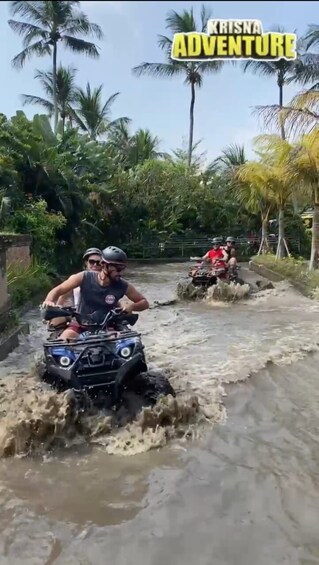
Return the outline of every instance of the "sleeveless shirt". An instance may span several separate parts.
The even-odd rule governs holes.
[[[78,312],[83,316],[89,315],[96,311],[99,311],[105,314],[116,307],[119,300],[125,296],[129,283],[123,279],[111,282],[106,286],[101,286],[98,281],[98,273],[93,271],[84,271],[82,283],[80,287],[80,298],[78,308]]]
[[[79,304],[80,298],[80,287],[78,287],[73,290],[73,299],[74,307],[77,308]]]

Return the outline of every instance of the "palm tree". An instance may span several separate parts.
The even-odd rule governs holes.
[[[76,69],[69,67],[65,68],[61,66],[57,69],[56,84],[56,95],[58,111],[62,121],[62,130],[64,133],[66,119],[69,119],[71,125],[74,114],[72,106],[76,99],[76,92],[75,79]],[[54,96],[53,89],[53,73],[49,72],[37,71],[34,78],[40,81],[47,96],[47,98],[43,98],[38,96],[23,94],[22,96],[24,105],[38,105],[43,107],[48,113],[50,117],[54,114],[54,105],[53,100]]]
[[[138,66],[133,68],[133,72],[136,76],[147,75],[164,78],[170,78],[174,76],[181,75],[185,77],[185,84],[189,85],[191,90],[190,115],[188,151],[188,165],[191,165],[193,145],[194,127],[194,111],[196,88],[202,87],[204,74],[219,72],[223,65],[223,61],[210,61],[196,62],[176,61],[171,58],[172,39],[166,36],[159,35],[158,46],[164,51],[167,63],[151,63],[145,62]],[[166,27],[172,34],[198,31],[198,27],[194,16],[193,9],[189,11],[185,10],[180,14],[172,10],[166,18]],[[207,23],[211,16],[208,10],[202,5],[201,10],[199,32],[205,32]]]
[[[169,157],[166,153],[159,151],[159,147],[160,141],[157,136],[153,136],[149,130],[139,129],[132,135],[131,135],[127,124],[121,122],[117,124],[113,122],[108,131],[108,144],[119,159],[124,169],[130,169],[147,160],[152,160]]]
[[[267,252],[269,250],[268,233],[268,223],[270,214],[274,206],[271,182],[271,173],[269,167],[264,163],[256,161],[248,161],[235,169],[232,181],[229,188],[233,194],[238,203],[248,211],[254,214],[260,214],[261,218],[262,232],[261,242],[259,247],[258,254]]]
[[[138,129],[131,139],[131,145],[129,155],[130,166],[135,166],[147,160],[156,159],[162,158],[168,156],[164,153],[159,151],[159,147],[160,141],[157,136],[153,136],[148,129]]]
[[[304,135],[296,145],[291,163],[292,173],[295,177],[296,181],[300,183],[302,187],[312,195],[313,203],[312,247],[311,248],[311,256],[309,264],[309,270],[313,270],[319,268],[319,130],[318,127],[307,135]]]
[[[72,51],[96,58],[100,55],[95,44],[87,41],[82,38],[91,35],[102,40],[103,34],[99,25],[89,22],[88,17],[78,9],[79,1],[45,0],[34,2],[20,0],[10,1],[10,8],[12,16],[19,15],[27,21],[8,20],[10,27],[22,37],[24,49],[12,61],[15,68],[22,68],[26,61],[34,55],[39,56],[52,55],[52,63],[53,100],[54,110],[54,129],[57,130],[58,118],[57,85],[57,48],[59,42]]]
[[[272,199],[278,211],[278,241],[276,258],[284,258],[285,252],[290,255],[285,237],[285,224],[284,220],[285,210],[288,204],[297,201],[296,180],[291,168],[291,160],[293,153],[293,146],[288,142],[277,135],[262,135],[255,138],[255,143],[256,151],[260,158],[261,162],[265,164],[268,169],[269,176],[268,181],[271,188]]]
[[[117,118],[115,121],[110,121],[110,114],[111,106],[118,96],[119,92],[111,95],[103,105],[102,94],[103,85],[92,89],[88,82],[85,90],[78,88],[75,96],[77,104],[77,107],[74,113],[78,124],[82,130],[89,134],[90,137],[95,140],[98,137],[106,133],[109,128],[119,123],[127,124],[130,120],[126,117]]]
[[[293,136],[302,132],[304,133],[311,130],[318,125],[319,115],[319,54],[309,53],[309,48],[315,45],[319,40],[318,32],[319,26],[310,26],[309,31],[304,38],[301,38],[298,43],[299,47],[299,57],[293,62],[294,66],[290,75],[286,80],[287,84],[293,82],[305,86],[312,82],[312,86],[299,92],[287,105],[279,104],[255,107],[254,114],[262,118],[266,127],[274,125],[277,128],[284,127],[289,136]]]
[[[254,111],[254,114],[261,118],[264,124],[267,128],[273,125],[277,127],[281,124],[285,125],[286,132],[291,136],[295,136],[301,133],[309,133],[319,125],[319,90],[308,89],[301,92],[294,96],[287,106],[280,107],[279,105],[257,106]]]
[[[128,123],[119,122],[110,126],[108,132],[108,137],[107,142],[112,151],[119,159],[122,163],[127,162],[128,157],[131,145],[131,135],[129,129]]]
[[[231,144],[222,151],[220,156],[216,158],[213,162],[216,165],[226,174],[233,174],[236,168],[244,164],[247,160],[245,154],[245,150],[243,145]]]
[[[294,60],[288,61],[284,59],[281,59],[277,61],[249,60],[243,63],[243,71],[251,70],[255,74],[267,77],[275,77],[277,81],[279,98],[279,102],[278,107],[283,108],[283,100],[284,86],[289,82],[289,78],[295,77],[296,62]],[[280,130],[282,139],[285,139],[285,130],[284,125],[280,120]],[[274,30],[280,33],[284,33],[284,31],[281,27],[277,26]]]

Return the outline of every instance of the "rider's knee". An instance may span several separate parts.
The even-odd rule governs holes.
[[[79,338],[79,334],[73,330],[69,329],[67,329],[60,335],[60,339],[64,340],[71,339],[77,339]]]

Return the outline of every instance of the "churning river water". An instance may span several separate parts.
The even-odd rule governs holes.
[[[167,370],[178,397],[153,410],[144,410],[133,423],[115,427],[107,415],[100,413],[78,419],[69,412],[63,397],[44,388],[33,374],[34,355],[40,351],[45,332],[37,309],[27,315],[32,332],[0,366],[0,564],[27,565],[164,565],[319,565],[319,381],[318,377],[319,303],[302,297],[286,283],[278,283],[273,290],[266,290],[232,304],[218,301],[179,302],[152,308],[140,316],[138,327],[142,333],[149,365]],[[137,268],[126,277],[146,294],[151,304],[173,300],[179,278],[187,273],[187,265],[168,265]]]

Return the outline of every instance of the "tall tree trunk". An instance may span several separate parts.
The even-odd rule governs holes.
[[[317,187],[315,190],[315,198],[313,215],[312,232],[312,239],[311,256],[309,264],[309,269],[310,271],[318,269],[319,259],[319,190]]]
[[[268,236],[268,225],[269,211],[267,211],[264,215],[262,212],[262,218],[261,216],[262,222],[262,227],[261,242],[258,254],[263,253],[261,254],[266,254],[269,249]]]
[[[277,247],[276,258],[281,259],[285,256],[285,235],[284,214],[284,210],[283,206],[279,206],[278,221],[278,243]]]
[[[277,84],[278,82],[279,92],[279,105],[281,109],[283,106],[283,96],[284,78],[281,74],[279,74]],[[285,132],[283,120],[281,115],[280,117],[280,123],[281,137],[284,141],[285,139]]]
[[[57,43],[55,40],[53,47],[53,93],[54,115],[54,132],[57,133],[58,121],[58,114],[57,93]]]
[[[193,145],[194,123],[194,115],[195,93],[195,84],[191,82],[191,95],[190,112],[190,116],[189,137],[188,158],[188,166],[192,165],[191,164],[192,156]]]

